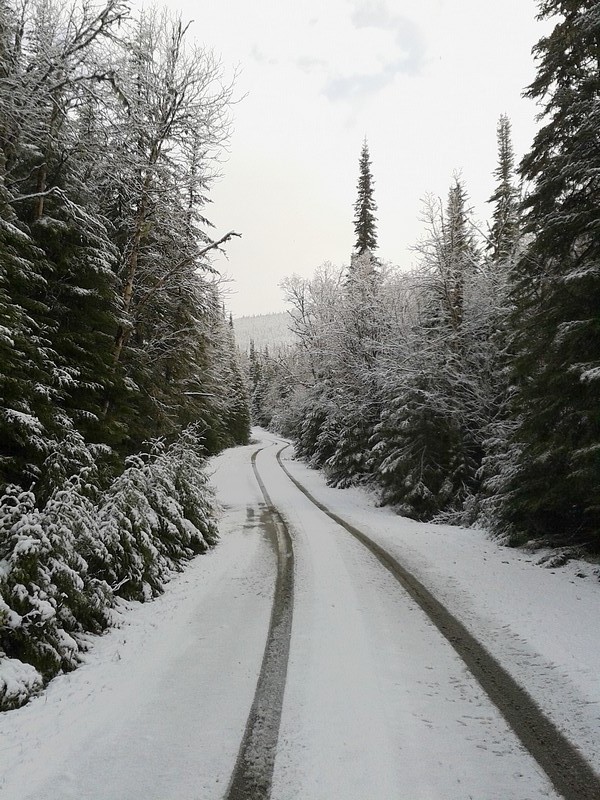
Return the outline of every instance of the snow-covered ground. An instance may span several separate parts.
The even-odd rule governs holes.
[[[53,681],[46,692],[22,709],[0,715],[0,799],[5,800],[218,800],[225,795],[254,694],[268,626],[276,566],[273,551],[258,522],[262,498],[249,464],[258,444],[225,452],[214,461],[214,480],[222,506],[221,542],[212,553],[197,558],[154,603],[122,606],[120,627],[93,642],[85,666]],[[296,579],[291,649],[272,792],[272,800],[390,800],[401,796],[415,800],[530,800],[557,797],[541,770],[523,748],[445,640],[374,557],[297,491],[275,461],[275,437],[258,431],[264,447],[256,462],[272,499],[288,523],[294,539]],[[415,523],[378,507],[365,491],[328,489],[321,476],[293,459],[285,450],[286,467],[323,503],[389,549],[431,589],[527,688],[598,769],[600,748],[600,639],[597,621],[600,602],[600,586],[589,565],[573,562],[557,570],[536,566],[536,557],[499,547],[477,531]]]

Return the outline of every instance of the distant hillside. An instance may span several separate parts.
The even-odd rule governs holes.
[[[265,346],[272,350],[282,345],[291,344],[294,340],[294,335],[289,328],[289,315],[285,312],[241,317],[233,320],[235,337],[239,348],[244,352],[248,351],[251,339],[253,340],[256,348],[262,350]]]

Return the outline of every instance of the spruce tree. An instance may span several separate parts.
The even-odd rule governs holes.
[[[374,183],[371,172],[371,164],[367,142],[365,138],[361,152],[359,163],[359,177],[357,186],[358,196],[354,206],[355,211],[354,224],[356,237],[355,250],[360,256],[367,251],[377,250],[376,221],[375,212],[377,208],[374,199]]]
[[[440,278],[441,302],[446,320],[455,333],[459,332],[463,324],[465,309],[465,291],[466,285],[475,269],[478,257],[469,220],[470,210],[467,205],[467,193],[459,177],[455,178],[449,190],[445,217],[442,221],[442,234],[439,271]]]
[[[222,445],[228,446],[248,443],[250,432],[250,402],[248,386],[240,364],[239,352],[235,340],[232,315],[227,318],[224,306],[222,311],[215,320],[212,337],[215,354],[214,362],[218,365],[216,370],[213,393],[221,395],[220,414],[220,422],[223,433]]]
[[[346,486],[363,478],[368,471],[367,460],[360,455],[368,452],[367,444],[379,415],[379,407],[377,401],[378,390],[373,369],[377,359],[383,333],[381,322],[379,293],[381,288],[380,264],[373,254],[377,247],[374,189],[368,146],[365,138],[361,152],[354,221],[356,241],[349,268],[345,296],[338,312],[342,345],[345,352],[342,362],[337,366],[334,381],[337,387],[344,387],[338,394],[338,398],[346,408],[337,411],[330,420],[329,431],[334,431],[335,450],[327,460],[328,478],[332,485]],[[347,407],[352,406],[352,413],[348,413]]]
[[[102,415],[106,396],[119,381],[113,370],[112,343],[117,327],[120,309],[115,272],[116,254],[105,223],[88,193],[73,175],[67,175],[63,183],[69,196],[69,203],[51,198],[44,204],[44,214],[30,226],[32,237],[45,256],[45,290],[40,294],[44,304],[48,336],[62,380],[60,405],[73,426],[90,442],[113,444],[119,437],[118,429],[113,430]]]
[[[44,267],[44,254],[33,242],[26,227],[19,222],[9,201],[11,197],[0,184],[0,487],[12,482],[29,484],[39,478],[41,465],[48,453],[50,436],[63,436],[67,427],[59,406],[63,394],[55,379],[58,369],[57,357],[49,342],[49,332],[44,320],[48,309],[40,299],[45,290]]]
[[[499,119],[497,128],[498,162],[494,175],[497,180],[497,186],[489,201],[494,205],[488,248],[494,262],[505,262],[512,254],[519,236],[519,222],[518,193],[515,187],[515,160],[511,134],[511,124],[508,116],[503,114]]]
[[[498,506],[503,484],[506,479],[505,468],[511,464],[510,437],[515,428],[515,419],[511,409],[512,388],[511,381],[512,346],[510,332],[511,301],[509,297],[509,276],[520,256],[521,241],[521,212],[518,194],[510,122],[507,116],[501,115],[497,129],[498,155],[497,166],[493,173],[496,180],[496,188],[488,202],[494,204],[483,274],[489,288],[490,307],[486,322],[486,338],[488,342],[490,359],[487,372],[489,392],[488,423],[484,434],[482,467],[479,473],[482,485],[477,510],[480,521],[486,526],[495,529],[498,523]]]
[[[24,385],[11,418],[13,430],[3,439],[15,465],[23,470],[23,476],[12,476],[28,485],[39,473],[44,459],[71,430],[78,430],[90,441],[108,443],[112,434],[101,418],[105,395],[113,382],[111,348],[119,314],[115,277],[116,255],[105,220],[98,211],[97,188],[90,179],[89,164],[100,159],[99,138],[88,138],[90,124],[83,125],[83,116],[92,116],[104,88],[101,79],[88,75],[84,63],[93,74],[91,51],[95,40],[107,34],[102,25],[89,31],[89,38],[79,39],[88,10],[81,8],[80,29],[58,4],[47,4],[39,14],[32,7],[24,11],[21,34],[14,32],[12,48],[0,47],[3,74],[2,101],[6,112],[0,132],[2,242],[2,269],[13,308],[21,308],[20,323],[14,327],[14,354],[28,350],[32,360],[22,373],[17,369],[7,369],[7,380]],[[117,0],[106,6],[107,29],[120,16],[110,17]],[[48,65],[50,51],[57,59]]]
[[[537,76],[526,94],[543,103],[545,124],[536,135],[533,146],[521,163],[521,175],[534,186],[524,203],[525,231],[533,238],[513,274],[514,336],[518,426],[513,438],[514,455],[511,480],[502,503],[504,526],[520,535],[586,543],[600,549],[600,286],[600,65],[600,3],[590,0],[545,0],[540,5],[540,19],[559,17],[552,33],[539,41],[534,50],[538,61]]]

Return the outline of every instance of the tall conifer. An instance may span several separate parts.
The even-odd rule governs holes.
[[[358,195],[354,207],[355,211],[354,224],[356,237],[355,250],[360,256],[367,251],[373,251],[377,249],[376,221],[375,212],[377,208],[374,199],[374,183],[371,171],[371,164],[367,142],[365,138],[361,152],[359,163]]]
[[[498,157],[498,163],[494,173],[497,180],[497,186],[489,201],[494,207],[488,248],[491,252],[492,260],[496,262],[501,261],[505,262],[513,252],[519,235],[519,221],[518,194],[515,184],[515,160],[511,132],[511,122],[507,115],[503,114],[499,119],[497,129]]]
[[[513,274],[513,289],[516,361],[515,372],[519,426],[514,436],[515,458],[512,481],[503,503],[504,522],[526,536],[552,537],[561,541],[582,541],[600,547],[600,279],[600,58],[600,3],[590,0],[545,0],[540,5],[540,19],[558,18],[553,31],[537,43],[538,74],[526,93],[543,104],[545,124],[537,134],[531,151],[521,163],[521,173],[534,187],[525,202],[525,230],[533,239]]]

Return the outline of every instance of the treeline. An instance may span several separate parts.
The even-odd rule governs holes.
[[[424,203],[425,235],[416,248],[417,263],[411,274],[396,271],[376,258],[376,212],[368,147],[362,149],[355,220],[356,246],[349,269],[322,266],[311,281],[293,277],[284,284],[299,345],[292,352],[274,359],[251,354],[255,418],[296,439],[297,452],[315,466],[324,467],[332,485],[368,482],[380,488],[382,502],[393,504],[400,513],[421,520],[446,520],[467,524],[478,521],[512,544],[535,539],[551,545],[600,549],[600,142],[599,4],[595,2],[550,2],[541,3],[541,18],[558,17],[555,29],[534,48],[539,71],[527,94],[543,105],[542,125],[529,152],[516,170],[508,118],[501,117],[498,128],[498,159],[491,201],[492,217],[485,231],[475,226],[463,181],[455,177],[445,202],[431,196]]]
[[[246,441],[249,429],[248,401],[230,324],[226,321],[209,253],[234,235],[212,236],[205,212],[218,155],[228,136],[232,89],[213,54],[190,43],[183,23],[156,9],[133,14],[122,0],[65,4],[49,0],[15,3],[0,0],[0,521],[0,641],[1,675],[33,674],[18,663],[27,661],[45,679],[77,662],[80,632],[103,628],[115,593],[141,599],[160,591],[167,570],[215,541],[210,498],[200,460],[228,445]],[[19,703],[28,692],[0,677],[0,706]]]

